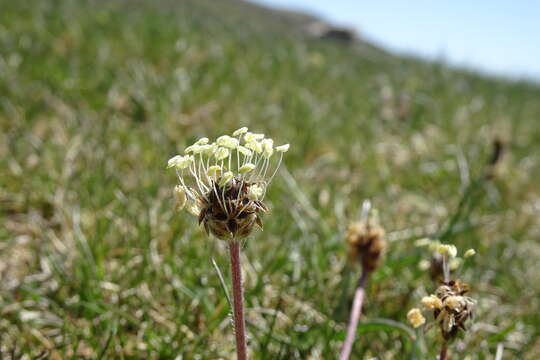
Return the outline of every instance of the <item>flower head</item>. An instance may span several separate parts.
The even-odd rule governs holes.
[[[422,305],[428,310],[432,311],[435,323],[439,328],[444,339],[449,340],[454,339],[460,329],[466,332],[465,322],[472,317],[474,305],[477,304],[475,300],[465,295],[469,290],[469,286],[458,281],[453,281],[443,282],[432,295],[423,297],[421,301]],[[418,315],[413,316],[418,317]]]
[[[385,233],[384,229],[375,222],[369,221],[361,221],[352,223],[347,230],[346,239],[348,246],[348,254],[351,261],[360,261],[365,271],[371,272],[377,268],[379,264],[386,246],[386,242],[384,237]]]
[[[250,133],[246,127],[236,130],[231,136],[225,135],[218,137],[214,143],[207,138],[202,138],[185,149],[185,155],[176,155],[168,161],[168,168],[175,168],[180,184],[174,189],[179,208],[186,207],[191,214],[198,217],[199,223],[203,225],[207,233],[211,233],[221,239],[233,240],[243,238],[250,234],[255,225],[262,227],[261,214],[266,212],[267,208],[263,202],[268,187],[281,164],[283,153],[289,149],[289,144],[274,147],[272,139],[265,138],[264,134]],[[280,156],[273,156],[276,151]]]

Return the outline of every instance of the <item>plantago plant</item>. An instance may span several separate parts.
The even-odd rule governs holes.
[[[365,293],[365,287],[369,274],[375,270],[378,266],[386,244],[384,237],[384,229],[379,226],[375,210],[371,215],[371,206],[369,201],[365,201],[363,205],[361,220],[350,225],[346,236],[348,247],[348,253],[349,259],[353,262],[359,262],[362,267],[362,272],[356,288],[348,326],[347,335],[340,356],[340,360],[345,360],[349,358],[352,350]]]
[[[459,280],[452,280],[450,277],[450,261],[456,258],[457,254],[457,249],[454,245],[450,245],[433,243],[432,246],[437,246],[437,252],[442,255],[443,263],[443,269],[444,279],[433,295],[422,297],[421,302],[425,310],[432,312],[434,321],[433,325],[437,326],[440,330],[442,341],[439,360],[444,360],[448,359],[448,344],[454,340],[458,334],[459,330],[466,331],[465,322],[472,317],[474,307],[477,301],[465,295],[469,292],[469,286],[463,283]],[[407,315],[409,322],[416,328],[422,326],[426,321],[420,309],[414,308],[409,311]],[[474,249],[469,249],[464,254],[464,258],[468,258],[475,255]]]
[[[219,239],[227,241],[230,255],[233,292],[233,309],[237,354],[239,360],[247,359],[247,352],[240,253],[241,241],[251,233],[255,226],[262,228],[261,214],[266,213],[267,208],[263,201],[268,187],[281,164],[283,155],[289,148],[288,144],[274,147],[273,140],[267,138],[262,134],[251,133],[245,127],[235,131],[231,136],[226,135],[218,137],[216,141],[211,143],[208,138],[202,138],[186,148],[184,155],[176,155],[168,161],[168,168],[175,168],[180,184],[174,187],[178,210],[186,207],[191,214],[197,217],[199,224],[203,225],[207,235],[211,234]],[[279,158],[274,162],[275,153],[279,153]]]

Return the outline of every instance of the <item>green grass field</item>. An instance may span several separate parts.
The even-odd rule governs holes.
[[[408,326],[405,313],[438,285],[417,264],[430,255],[413,244],[418,237],[439,237],[463,250],[473,247],[479,253],[461,269],[459,276],[472,286],[471,296],[478,300],[474,325],[452,345],[452,359],[493,359],[498,346],[504,346],[504,359],[539,359],[540,351],[540,85],[489,78],[434,63],[390,55],[367,44],[350,46],[301,37],[282,16],[233,1],[150,1],[0,0],[0,339],[3,358],[100,359],[232,359],[235,342],[226,301],[212,258],[230,283],[225,243],[207,238],[192,216],[174,211],[174,173],[165,170],[167,160],[202,135],[214,138],[242,126],[267,134],[280,143],[291,142],[291,148],[267,198],[271,213],[264,218],[265,230],[250,237],[243,249],[249,342],[253,359],[335,359],[345,335],[347,316],[359,268],[347,265],[344,233],[348,224],[358,218],[362,202],[368,198],[377,207],[389,242],[384,264],[371,276],[353,359],[434,359],[439,347],[435,329],[417,337]],[[491,180],[482,180],[496,139],[502,140],[505,151]]]

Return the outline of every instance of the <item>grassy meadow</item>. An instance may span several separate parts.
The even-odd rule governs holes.
[[[218,239],[208,239],[193,217],[176,211],[172,189],[177,182],[174,172],[165,170],[167,160],[201,136],[216,137],[244,126],[292,146],[266,198],[271,213],[264,217],[265,228],[248,238],[243,253],[250,353],[253,359],[335,359],[343,342],[352,295],[360,269],[347,263],[344,234],[349,223],[358,219],[362,202],[368,198],[378,210],[389,245],[383,264],[370,278],[353,359],[434,359],[438,351],[437,331],[416,332],[407,324],[407,311],[438,286],[418,264],[431,255],[414,241],[427,235],[456,245],[461,251],[474,247],[478,253],[457,275],[472,286],[471,296],[478,300],[474,324],[451,346],[452,359],[493,359],[498,348],[504,347],[503,359],[539,359],[540,351],[540,86],[531,83],[505,80],[386,53],[368,44],[348,45],[302,37],[286,14],[271,13],[233,0],[0,1],[0,352],[5,358],[96,359],[232,359],[235,352],[228,305],[216,268],[230,281],[226,245]],[[494,169],[488,166],[495,144],[502,144],[503,152]]]

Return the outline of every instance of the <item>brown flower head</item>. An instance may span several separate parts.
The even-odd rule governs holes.
[[[190,213],[198,217],[199,224],[203,225],[207,233],[225,240],[235,240],[244,238],[251,233],[255,225],[262,227],[261,214],[268,211],[263,202],[266,190],[281,163],[283,155],[289,148],[289,144],[273,147],[273,139],[266,139],[263,134],[249,133],[247,128],[241,128],[234,132],[232,137],[227,135],[221,136],[213,143],[209,144],[209,138],[199,139],[196,143],[186,148],[185,155],[177,155],[169,160],[168,167],[176,169],[180,185],[175,186],[175,194],[180,210],[185,205]],[[273,156],[276,152],[280,154],[277,164],[270,173]]]
[[[452,280],[447,282],[442,282],[434,294],[423,298],[422,303],[425,308],[433,312],[433,316],[435,320],[435,324],[439,327],[442,335],[445,340],[453,340],[457,335],[460,329],[466,332],[465,322],[473,317],[473,309],[475,304],[475,300],[465,295],[469,290],[469,286],[459,281]]]
[[[365,271],[370,272],[376,269],[379,264],[381,257],[386,246],[386,242],[384,238],[384,229],[371,219],[367,219],[366,221],[353,222],[349,227],[346,235],[346,239],[348,246],[348,256],[351,261],[360,261]]]

